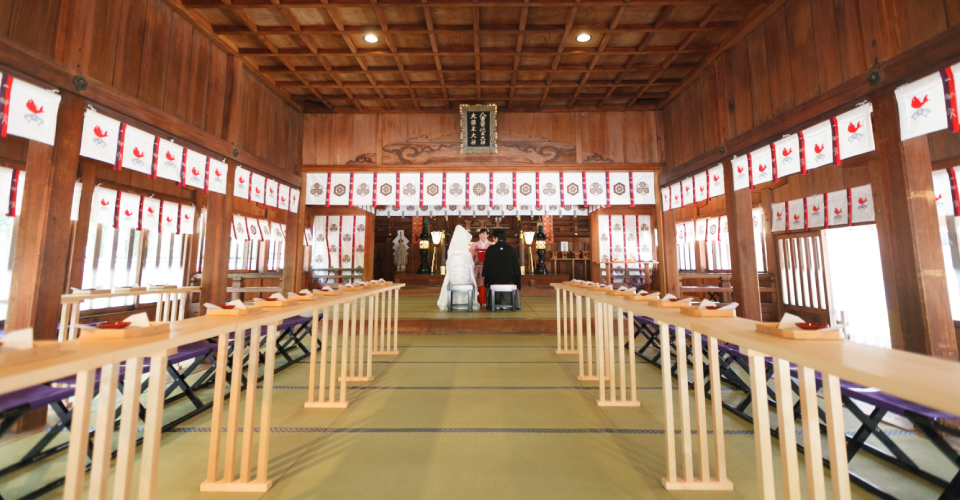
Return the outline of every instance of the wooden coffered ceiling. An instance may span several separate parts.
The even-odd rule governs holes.
[[[457,110],[460,103],[495,103],[505,109],[521,111],[651,109],[673,98],[702,68],[761,21],[784,0],[329,0],[179,0],[180,8],[254,68],[283,95],[302,105],[304,112],[404,112]],[[371,33],[380,39],[372,44],[363,38]],[[576,41],[581,33],[592,36],[586,43]]]

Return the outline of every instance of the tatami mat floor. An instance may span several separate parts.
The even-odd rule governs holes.
[[[751,499],[758,498],[752,426],[727,414],[725,428],[729,478],[736,484],[733,492],[667,492],[659,483],[665,473],[662,401],[659,370],[643,362],[638,366],[640,408],[599,408],[595,386],[577,381],[577,357],[556,355],[555,337],[530,335],[430,336],[400,336],[400,355],[375,358],[375,381],[356,384],[349,392],[350,406],[343,410],[304,409],[308,367],[306,361],[276,375],[269,472],[275,486],[266,494],[200,494],[198,488],[206,474],[210,416],[209,411],[162,436],[158,499],[229,498],[299,499],[304,498],[351,499]],[[858,457],[850,467],[878,482],[899,498],[935,498],[938,494],[872,460]],[[7,478],[0,485],[4,498],[14,498],[63,473],[63,456]],[[909,434],[895,437],[900,444],[921,446],[925,441]],[[0,468],[14,456],[1,452],[16,443],[0,449]],[[178,410],[175,405],[164,414],[167,420],[174,418]],[[854,498],[870,497],[854,487]],[[59,489],[46,498],[60,497]],[[932,451],[931,462],[940,458]]]
[[[502,310],[495,312],[489,311],[484,308],[473,312],[459,311],[448,312],[440,310],[437,306],[437,297],[401,297],[398,319],[475,319],[557,319],[556,297],[521,297],[522,310],[516,311]]]

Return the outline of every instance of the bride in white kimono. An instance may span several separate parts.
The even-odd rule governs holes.
[[[467,293],[459,292],[454,292],[454,305],[465,305],[467,300],[473,300],[473,309],[479,311],[479,305],[477,301],[476,286],[473,257],[469,250],[472,237],[468,231],[458,224],[455,229],[448,248],[448,254],[446,262],[446,273],[437,304],[441,310],[447,310],[448,304],[448,285],[456,285],[473,284],[474,292],[471,297],[466,297]]]

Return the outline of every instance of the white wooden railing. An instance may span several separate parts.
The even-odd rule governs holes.
[[[83,302],[121,297],[136,297],[146,295],[157,295],[156,312],[155,320],[164,322],[179,321],[185,319],[186,307],[191,293],[200,292],[200,287],[147,287],[147,290],[129,291],[124,290],[107,293],[81,294],[77,293],[65,294],[61,296],[61,315],[58,333],[58,341],[75,340],[80,322],[79,313]]]
[[[162,421],[167,358],[181,346],[216,337],[218,344],[207,474],[200,491],[223,492],[263,492],[271,488],[268,465],[274,365],[278,324],[295,315],[312,314],[312,326],[310,386],[314,388],[314,364],[318,341],[323,345],[321,357],[325,362],[330,351],[331,387],[336,386],[335,370],[338,359],[341,369],[339,401],[346,405],[345,366],[346,348],[337,357],[335,348],[327,350],[328,325],[334,325],[330,343],[345,346],[348,329],[337,321],[336,310],[354,308],[366,300],[385,305],[385,297],[393,295],[394,309],[384,308],[384,315],[362,315],[355,320],[371,339],[358,354],[369,360],[371,355],[396,352],[396,302],[400,285],[386,284],[308,301],[293,301],[286,307],[264,307],[261,313],[244,316],[205,316],[170,322],[169,333],[119,340],[86,340],[82,337],[23,351],[0,353],[0,395],[75,375],[76,383],[63,498],[76,499],[83,497],[91,415],[99,369],[99,395],[116,394],[121,367],[125,370],[124,387],[139,387],[145,359],[150,359],[149,383],[144,404],[146,408],[138,485],[139,498],[156,497]],[[140,400],[139,391],[125,391],[121,405],[113,497],[123,499],[131,497]],[[114,429],[115,398],[98,397],[88,495],[91,500],[107,497]],[[241,340],[249,329],[249,343],[237,342],[233,353],[232,380],[226,381],[229,344],[234,335]],[[259,367],[261,330],[266,327],[265,366]],[[244,357],[247,361],[247,381],[256,381],[262,369],[263,381],[241,387]],[[254,422],[257,386],[261,386],[260,421]],[[254,427],[260,428],[256,458],[252,455]],[[318,338],[317,322],[323,312],[323,334]],[[314,389],[307,395],[308,406],[316,401]],[[229,405],[225,415],[225,395],[229,385]],[[320,389],[326,384],[321,374]]]
[[[773,384],[779,428],[782,493],[778,494],[771,440],[769,405],[753,404],[759,498],[765,500],[779,498],[800,499],[800,471],[797,450],[791,365],[795,365],[799,394],[808,498],[826,498],[820,428],[816,373],[821,373],[833,499],[849,499],[851,495],[840,387],[841,379],[885,392],[905,400],[960,416],[960,363],[900,351],[842,341],[813,341],[791,340],[756,332],[756,321],[739,318],[707,318],[684,315],[676,308],[664,308],[570,285],[554,284],[562,310],[558,311],[559,318],[575,317],[576,331],[592,329],[589,321],[582,324],[576,306],[582,301],[596,303],[601,311],[593,319],[599,347],[595,356],[601,373],[615,374],[600,356],[612,361],[610,348],[623,354],[624,339],[618,337],[613,344],[611,317],[623,319],[626,312],[630,330],[626,335],[633,339],[633,316],[647,316],[659,324],[666,445],[664,488],[672,490],[731,490],[734,484],[727,478],[720,397],[712,397],[708,414],[703,366],[707,365],[711,387],[720,387],[719,342],[735,344],[749,360],[751,393],[760,401],[765,401],[768,388],[766,374],[767,358],[774,368]],[[673,361],[677,363],[679,412],[674,407],[671,370]],[[688,376],[693,369],[694,420],[691,416]],[[571,332],[566,321],[558,320],[558,339]],[[630,377],[634,378],[633,343],[628,346]],[[586,345],[579,341],[568,349],[583,356]],[[672,360],[670,329],[675,328],[676,359]],[[675,426],[679,417],[680,467]],[[602,401],[604,392],[604,377],[598,378]],[[706,340],[707,364],[703,363],[704,336]],[[692,368],[688,363],[687,348],[692,349]],[[560,294],[573,296],[570,300],[559,300]],[[714,447],[708,446],[712,430]],[[695,438],[699,453],[693,453]]]

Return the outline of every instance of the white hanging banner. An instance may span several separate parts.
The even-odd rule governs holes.
[[[249,240],[249,237],[247,233],[246,223],[246,219],[243,215],[232,215],[233,219],[232,234],[233,239],[239,242],[243,242]]]
[[[631,189],[630,172],[619,171],[608,172],[609,178],[609,203],[612,205],[631,205]]]
[[[661,207],[662,211],[668,211],[672,209],[672,199],[670,186],[661,188]]]
[[[695,227],[696,241],[706,241],[707,229],[707,224],[708,220],[705,218],[700,218],[696,220]]]
[[[239,166],[235,167],[234,182],[234,196],[245,200],[249,199],[250,183],[250,172]],[[246,242],[246,239],[241,240]]]
[[[704,171],[693,176],[694,203],[697,203],[708,200],[708,179],[709,177],[708,172]]]
[[[948,127],[948,117],[943,82],[940,71],[896,89],[895,93],[898,104],[900,123],[901,139],[905,140],[943,130]]]
[[[54,144],[56,132],[57,117],[61,96],[54,92],[42,88],[5,74],[0,79],[0,95],[4,96],[2,100],[2,116],[0,116],[0,136],[14,135],[50,145]]]
[[[80,155],[92,159],[113,165],[117,162],[118,144],[120,132],[121,122],[97,112],[91,108],[85,111],[82,133]]]
[[[117,191],[112,189],[106,188],[98,185],[94,190],[92,201],[93,211],[91,218],[94,223],[105,226],[114,227],[117,198]]]
[[[806,214],[804,206],[804,199],[800,199],[790,200],[787,204],[787,209],[789,217],[789,232],[797,232],[804,231],[806,222]]]
[[[868,102],[834,118],[837,129],[837,142],[839,146],[839,156],[841,160],[867,153],[875,150],[875,144],[871,116],[873,109],[872,104]]]
[[[771,232],[782,232],[786,231],[786,203],[771,203]]]
[[[634,205],[655,205],[656,201],[653,187],[655,176],[654,172],[645,171],[643,172],[633,172]]]
[[[452,172],[446,174],[446,203],[448,207],[461,207],[464,205],[466,196],[466,172]],[[391,203],[383,203],[389,205],[393,205],[392,200]]]
[[[695,197],[693,187],[694,182],[692,176],[682,180],[681,183],[681,202],[682,206],[690,205],[694,203],[694,199]]]
[[[844,189],[839,191],[832,192],[827,194],[825,203],[826,209],[826,217],[825,222],[827,227],[834,227],[848,225],[849,221],[849,214],[848,210],[850,203],[849,204],[848,190]]]
[[[806,214],[807,228],[810,229],[824,227],[825,223],[824,215],[825,213],[825,204],[824,206],[825,196],[822,194],[818,194],[806,198]]]
[[[300,190],[295,188],[291,188],[290,193],[290,203],[289,210],[293,213],[298,213],[299,208]]]
[[[626,248],[625,215],[612,215],[610,218],[612,224],[611,233],[611,239],[613,246],[611,257],[612,261],[627,261]]]
[[[210,158],[207,168],[207,178],[206,185],[209,192],[221,194],[226,194],[227,190],[227,185],[226,180],[228,171],[228,167],[226,163]]]
[[[749,188],[751,183],[750,180],[750,167],[748,157],[744,155],[732,158],[732,170],[734,178],[733,181],[734,191]]]
[[[875,222],[874,202],[871,185],[867,185],[856,187],[849,190],[851,208],[850,213],[850,219],[851,223],[858,223]]]
[[[267,178],[266,181],[266,192],[265,203],[268,207],[272,207],[276,208],[278,204],[278,193],[279,185],[278,181]]]
[[[312,234],[308,235],[312,238],[309,240],[311,248],[311,269],[325,269],[329,268],[329,254],[327,246],[327,216],[315,216],[313,223]]]
[[[400,205],[405,206],[420,206],[420,177],[419,173],[413,172],[404,172],[399,174],[399,200]],[[486,190],[484,186],[484,194]]]
[[[712,217],[708,219],[707,226],[707,241],[720,241],[720,217]]]
[[[679,223],[675,225],[676,233],[676,239],[677,245],[684,245],[687,241],[687,237],[684,223]]]
[[[285,234],[286,228],[285,224],[283,224],[276,222],[271,222],[272,240],[278,242],[285,242],[286,235]],[[309,231],[310,227],[305,230]]]
[[[250,178],[250,183],[249,202],[264,204],[265,202],[265,187],[266,177],[256,173],[251,173]]]
[[[763,230],[763,212],[762,208],[759,207],[752,209],[752,218],[753,230],[755,238],[759,238],[762,234]],[[761,249],[757,249],[760,257],[762,258],[762,254]]]
[[[140,216],[141,196],[125,192],[121,192],[119,198],[119,203],[115,219],[117,229],[125,230],[134,229],[139,229],[140,223]]]
[[[513,172],[493,172],[493,205],[502,208],[514,205],[513,186]]]
[[[285,185],[280,184],[278,188],[278,199],[277,208],[283,210],[289,210],[290,206],[290,187]]]
[[[195,206],[181,205],[180,208],[179,234],[194,234],[195,222]]]
[[[546,207],[551,206],[556,207],[560,207],[560,189],[561,189],[559,172],[539,172],[540,197],[540,207]],[[536,210],[536,203],[533,208]],[[590,178],[588,175],[588,183]]]
[[[23,189],[25,178],[25,172],[20,170],[12,169],[4,167],[0,167],[0,213],[9,216],[14,217],[19,215],[23,197]]]
[[[443,206],[443,172],[423,172],[423,185],[422,204],[428,207]]]
[[[116,169],[130,169],[148,175],[152,175],[152,167],[154,160],[154,152],[156,141],[156,136],[126,124],[120,124],[120,151],[116,165]]]
[[[142,231],[158,232],[159,228],[161,205],[161,200],[148,197],[144,197],[141,199],[142,205],[140,212],[140,219],[139,226]]]
[[[775,161],[776,165],[776,174],[777,180],[786,176],[796,174],[801,172],[801,152],[799,134],[792,134],[774,143],[774,147],[776,155]]]
[[[272,230],[269,221],[261,219],[257,219],[259,234],[261,236],[261,240],[268,241],[272,241]]]
[[[349,206],[351,193],[350,187],[351,173],[338,172],[330,174],[329,179],[330,185],[328,189],[329,206]]]
[[[529,211],[536,203],[537,194],[536,189],[536,172],[516,172],[516,200],[518,207],[527,207],[524,212]],[[565,202],[569,205],[569,201],[564,199]],[[562,185],[558,189],[563,190]]]
[[[603,263],[611,261],[612,240],[611,235],[612,228],[611,221],[611,216],[607,215],[600,215],[598,218],[598,224],[597,226],[599,234],[599,247],[600,257],[599,261]]]
[[[682,207],[682,187],[680,181],[670,186],[671,202],[671,209],[677,209]]]
[[[248,237],[250,241],[263,241],[263,236],[260,230],[259,220],[251,217],[244,217],[244,221],[245,220]]]
[[[177,203],[163,200],[161,204],[160,231],[162,233],[178,234],[178,227],[180,219],[179,210],[181,206]]]
[[[799,134],[804,162],[801,166],[801,172],[805,173],[804,169],[809,170],[834,163],[834,145],[831,121],[824,121],[808,128],[804,130]]]
[[[606,186],[607,182],[605,172],[590,171],[592,172],[586,172],[586,177],[587,191],[586,196],[588,205],[601,206],[608,206],[607,188]]]
[[[376,188],[373,182],[374,174],[369,172],[363,172],[359,173],[354,173],[353,186],[354,184],[353,206],[368,206],[373,205],[374,192]]]
[[[585,205],[585,193],[583,187],[583,172],[565,172],[561,174],[563,181],[559,187],[562,194],[562,203],[566,206],[581,206]]]
[[[751,188],[764,183],[773,181],[773,166],[771,153],[771,149],[769,145],[765,145],[751,152],[749,156],[751,169],[752,180],[752,184]]]
[[[719,237],[720,241],[729,241],[728,223],[728,219],[726,215],[720,217],[719,222],[719,226],[720,230]]]
[[[157,154],[154,160],[155,178],[159,178],[171,180],[180,183],[182,179],[183,167],[183,160],[184,148],[166,139],[158,138],[157,149]]]
[[[356,216],[353,236],[354,242],[354,264],[356,268],[364,265],[365,251],[366,223],[367,217],[363,216]]]
[[[79,217],[79,213],[80,201],[82,189],[82,183],[78,181],[75,184],[72,202],[70,220],[76,222]]]
[[[344,219],[340,234],[340,245],[341,243],[340,259],[341,267],[351,268],[356,267],[355,258],[355,251],[356,241],[354,237],[358,216],[349,216],[342,219]]]
[[[707,170],[709,179],[708,198],[716,197],[724,194],[724,173],[722,164],[719,164]]]
[[[200,189],[204,188],[207,166],[207,156],[188,149],[184,149],[185,161],[185,168],[183,181],[184,185]]]
[[[654,245],[653,242],[653,237],[651,229],[651,217],[647,215],[642,215],[638,217],[639,232],[640,258],[641,261],[652,261],[654,257],[653,252]]]
[[[952,194],[952,187],[949,174],[947,169],[937,170],[932,172],[933,188],[938,216],[954,216],[954,202]]]
[[[328,173],[307,173],[305,186],[306,192],[305,204],[315,206],[322,206],[326,205],[326,198],[328,179]]]

